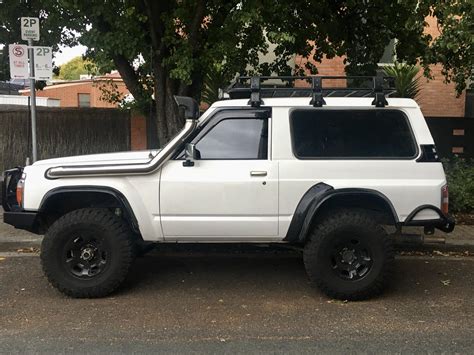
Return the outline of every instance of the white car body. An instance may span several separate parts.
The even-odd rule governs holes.
[[[441,190],[446,181],[441,163],[418,163],[417,159],[422,153],[419,148],[417,157],[407,160],[377,160],[300,160],[293,154],[290,134],[289,111],[295,108],[308,107],[308,98],[267,98],[262,107],[270,107],[267,160],[196,160],[193,167],[183,166],[183,160],[169,159],[157,170],[144,174],[66,177],[53,179],[45,177],[47,170],[64,164],[96,166],[112,163],[145,164],[160,151],[127,152],[71,157],[39,161],[23,169],[26,176],[24,187],[23,210],[33,212],[38,211],[45,196],[53,189],[78,186],[88,186],[113,188],[121,193],[127,200],[136,218],[140,234],[145,241],[166,242],[279,242],[284,241],[298,204],[307,190],[319,182],[331,185],[334,189],[355,188],[375,190],[387,198],[391,202],[399,222],[403,223],[409,214],[420,205],[431,205],[441,209]],[[388,98],[388,108],[403,111],[408,118],[417,146],[435,144],[419,107],[414,100]],[[371,104],[373,98],[335,98],[327,97],[325,106],[318,110],[345,109],[349,110],[376,109]],[[198,126],[202,126],[218,109],[247,106],[247,99],[217,101],[199,119]],[[423,210],[415,216],[414,220],[435,220],[440,216],[432,210]]]

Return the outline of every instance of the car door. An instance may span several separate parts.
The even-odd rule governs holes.
[[[191,141],[199,152],[201,158],[194,161],[194,166],[183,166],[183,154],[167,162],[161,171],[160,190],[160,210],[162,229],[165,240],[233,241],[272,240],[278,236],[278,164],[271,160],[271,124],[270,111],[262,109],[245,109],[243,110],[225,110],[216,113]]]

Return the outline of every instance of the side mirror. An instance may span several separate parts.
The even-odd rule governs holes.
[[[182,96],[174,96],[175,101],[178,107],[179,112],[181,116],[182,116],[186,119],[195,119],[199,118],[199,106],[197,102],[197,101],[190,97]]]
[[[195,148],[195,144],[189,143],[185,145],[185,162],[183,162],[183,166],[187,167],[194,166],[194,161],[200,159],[200,155],[199,151]]]

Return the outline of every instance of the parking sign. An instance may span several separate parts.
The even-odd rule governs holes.
[[[9,48],[10,75],[12,79],[29,79],[28,56],[27,45],[11,44],[10,43]]]
[[[52,76],[52,47],[47,47],[35,46],[33,47],[34,57],[34,71],[36,80],[51,80]]]
[[[38,41],[40,37],[39,18],[29,17],[21,17],[21,36],[22,40],[29,40],[29,39],[33,40]]]

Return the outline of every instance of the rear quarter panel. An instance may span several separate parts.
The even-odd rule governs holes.
[[[440,207],[440,189],[446,182],[443,168],[441,163],[418,163],[415,158],[410,160],[299,160],[293,154],[291,141],[289,116],[290,108],[277,107],[273,109],[273,140],[274,144],[272,148],[273,159],[279,160],[279,191],[280,237],[285,236],[298,203],[306,191],[312,186],[318,183],[323,182],[332,186],[336,189],[343,188],[356,188],[373,189],[385,195],[391,202],[397,214],[399,221],[403,222],[410,213],[417,207],[424,204],[429,204]],[[412,128],[417,145],[424,144],[433,144],[432,138],[423,116],[418,107],[401,108],[396,108],[405,112]],[[438,217],[433,211],[423,211],[417,215],[416,219],[434,219]]]

